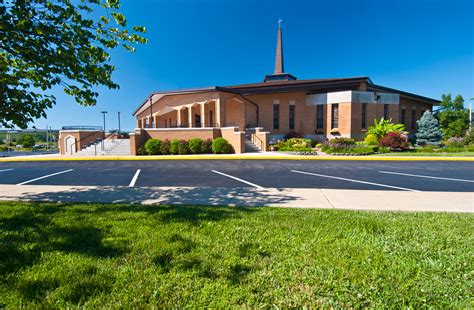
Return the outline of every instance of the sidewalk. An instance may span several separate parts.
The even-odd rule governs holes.
[[[125,203],[150,204],[219,205],[244,206],[266,206],[298,208],[338,209],[392,211],[422,211],[445,212],[467,212],[474,213],[474,193],[466,192],[418,192],[362,190],[315,189],[271,188],[260,189],[247,187],[237,188],[183,187],[109,187],[87,186],[13,185],[0,185],[0,200],[48,201],[55,202]]]

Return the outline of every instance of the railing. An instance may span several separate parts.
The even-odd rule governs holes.
[[[104,129],[100,126],[64,126],[63,125],[62,130],[88,130],[101,131]]]
[[[255,145],[260,148],[261,151],[265,151],[264,146],[264,141],[260,139],[257,135],[256,131],[254,128],[256,127],[250,128],[248,127],[245,132],[246,137]]]
[[[191,124],[187,123],[168,122],[166,123],[161,123],[153,124],[156,126],[152,127],[143,127],[146,129],[151,128],[200,128],[204,127],[208,128],[215,128],[219,127],[217,123],[204,123],[204,126],[203,125],[202,127],[203,123],[197,123],[192,126],[193,127],[188,126]]]

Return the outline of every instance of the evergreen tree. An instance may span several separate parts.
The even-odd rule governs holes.
[[[437,119],[433,116],[431,112],[427,110],[417,122],[416,144],[421,145],[432,144],[436,144],[440,141],[441,137],[441,132],[439,128],[439,124]]]

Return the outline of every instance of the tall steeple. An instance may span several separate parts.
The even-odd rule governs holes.
[[[263,82],[279,81],[283,81],[296,80],[296,76],[295,78],[292,74],[285,73],[284,68],[283,48],[282,31],[281,22],[282,24],[282,19],[280,19],[277,21],[278,23],[277,42],[276,46],[275,61],[274,73],[266,76]]]
[[[278,26],[277,40],[276,51],[275,63],[274,74],[280,74],[284,73],[283,49],[282,40],[282,30],[281,25],[282,19],[278,19],[279,28]]]

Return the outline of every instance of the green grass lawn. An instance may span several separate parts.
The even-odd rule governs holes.
[[[40,204],[12,202],[0,204],[0,308],[34,307],[109,307],[158,305],[162,307],[185,307],[265,306],[290,307],[300,305],[346,307],[401,307],[467,308],[474,307],[472,285],[473,279],[474,215],[468,214],[374,212],[265,208],[240,208],[78,204]]]
[[[474,156],[474,152],[469,152],[464,152],[443,153],[425,152],[392,152],[388,153],[378,154],[375,156],[423,156],[442,157],[466,157],[466,156],[470,157]]]

